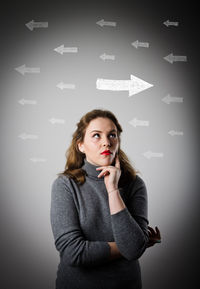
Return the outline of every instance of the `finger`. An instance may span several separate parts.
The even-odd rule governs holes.
[[[156,232],[159,239],[161,238],[160,232],[157,226],[156,227]]]
[[[152,232],[150,233],[155,234],[155,232],[153,228],[149,226],[148,225],[148,229]]]
[[[120,163],[119,158],[117,152],[116,154],[115,163],[115,167],[119,169],[120,169]]]
[[[109,170],[107,169],[103,169],[102,172],[97,176],[99,177],[103,176],[104,174],[104,176],[110,174]]]

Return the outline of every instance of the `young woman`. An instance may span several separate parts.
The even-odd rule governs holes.
[[[159,230],[156,226],[156,232],[148,224],[147,191],[144,181],[138,176],[138,172],[131,165],[126,155],[120,147],[120,136],[122,129],[113,113],[106,110],[95,109],[85,114],[77,124],[77,128],[73,135],[72,142],[66,153],[67,160],[64,172],[58,174],[52,185],[50,214],[52,230],[55,241],[55,246],[60,254],[60,262],[58,266],[56,282],[56,289],[141,289],[142,285],[139,259],[144,253],[146,248],[152,246],[161,240]]]

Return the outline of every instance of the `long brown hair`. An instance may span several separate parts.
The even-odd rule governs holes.
[[[83,116],[77,124],[77,130],[73,133],[71,145],[70,145],[65,154],[67,160],[65,166],[65,170],[62,172],[57,174],[58,176],[63,175],[67,176],[73,179],[80,185],[84,183],[86,179],[85,178],[86,172],[81,168],[84,163],[85,153],[83,153],[79,150],[78,145],[79,142],[83,142],[87,126],[89,125],[90,121],[94,119],[99,117],[108,118],[113,121],[117,128],[117,135],[119,140],[119,144],[118,155],[120,163],[121,174],[119,182],[119,186],[127,185],[131,181],[135,179],[136,175],[140,171],[136,171],[132,166],[128,158],[125,154],[120,147],[121,142],[120,135],[123,130],[116,117],[111,111],[99,109],[94,109]]]

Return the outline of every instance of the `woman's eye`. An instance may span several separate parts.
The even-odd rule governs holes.
[[[97,133],[93,135],[94,138],[97,134],[99,137],[99,133]],[[112,134],[114,133],[110,134],[111,135],[115,137],[116,137],[116,134]]]

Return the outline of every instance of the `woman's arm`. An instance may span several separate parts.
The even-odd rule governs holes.
[[[51,225],[54,237],[56,249],[57,249],[64,260],[68,265],[75,266],[92,266],[102,264],[110,261],[110,255],[112,251],[107,241],[92,241],[86,240],[82,233],[80,226],[79,218],[77,210],[73,198],[72,193],[67,186],[66,182],[63,178],[59,177],[54,182],[52,186],[50,215],[51,219]]]
[[[148,231],[147,206],[147,193],[145,184],[143,180],[138,176],[137,176],[136,180],[131,184],[129,197],[127,200],[127,208],[125,205],[120,195],[119,189],[109,193],[108,196],[109,203],[111,215],[111,220],[114,238],[116,243],[117,247],[122,255],[128,260],[137,259],[141,257],[145,250],[149,240]]]
[[[117,246],[116,242],[108,242],[108,243],[110,246],[110,255],[109,260],[111,260],[121,258],[123,257],[120,252]]]

